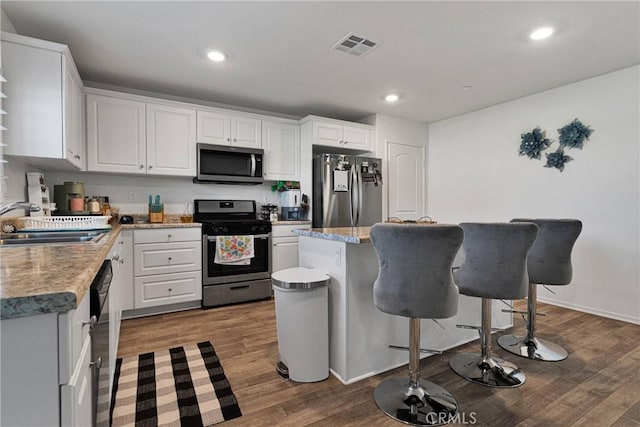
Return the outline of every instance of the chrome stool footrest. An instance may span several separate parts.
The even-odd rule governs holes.
[[[390,378],[377,385],[374,392],[374,399],[378,407],[388,416],[409,425],[426,425],[435,426],[442,425],[455,420],[458,413],[458,405],[456,400],[448,391],[436,384],[420,379],[417,386],[412,386],[408,378]]]
[[[516,355],[534,360],[548,361],[553,362],[564,360],[568,357],[568,352],[561,346],[543,339],[537,338],[530,339],[526,336],[504,335],[498,338],[498,344],[505,350]]]
[[[422,353],[438,354],[439,355],[443,354],[443,352],[438,350],[425,349],[421,348],[418,350]],[[409,347],[403,346],[389,345],[388,347],[392,349],[402,350],[409,351],[410,349]]]
[[[449,362],[451,368],[460,376],[471,382],[489,387],[508,388],[518,387],[524,383],[526,379],[525,374],[516,365],[498,358],[493,357],[483,358],[480,353],[461,353],[453,356]]]

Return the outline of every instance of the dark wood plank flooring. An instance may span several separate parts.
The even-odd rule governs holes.
[[[515,389],[492,389],[472,384],[458,377],[448,366],[448,359],[456,352],[478,351],[478,341],[423,360],[421,366],[424,377],[445,387],[456,396],[466,420],[480,426],[640,426],[640,326],[540,303],[540,309],[548,314],[538,320],[539,335],[563,346],[569,351],[568,359],[558,363],[536,362],[514,356],[500,349],[494,338],[493,351],[495,355],[514,362],[525,371],[527,378],[525,385]],[[213,344],[243,412],[242,418],[225,422],[224,426],[402,426],[379,411],[372,398],[375,385],[388,377],[406,375],[406,366],[347,386],[332,377],[320,383],[302,384],[284,381],[274,373],[278,355],[273,301],[262,301],[207,310],[195,310],[123,321],[121,330],[119,356],[123,357],[208,340]],[[518,334],[524,333],[524,322],[516,317],[515,329]]]

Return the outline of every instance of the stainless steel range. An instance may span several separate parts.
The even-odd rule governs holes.
[[[269,221],[257,219],[255,201],[245,200],[206,200],[196,199],[194,203],[194,221],[202,223],[203,239],[203,308],[266,298],[271,296],[270,270],[271,258],[271,225]],[[218,236],[253,236],[254,256],[243,263],[225,263],[215,259]]]

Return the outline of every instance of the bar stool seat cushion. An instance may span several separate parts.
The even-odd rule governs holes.
[[[387,313],[406,317],[435,319],[452,317],[456,314],[458,306],[458,290],[453,280],[450,267],[463,239],[462,229],[456,225],[375,224],[370,231],[370,237],[376,248],[380,271],[373,288],[374,302],[378,309]]]
[[[534,219],[518,218],[510,221],[514,223],[527,222],[538,225],[539,231],[536,239],[529,253],[528,260],[528,267],[529,281],[532,283],[550,285],[568,285],[572,279],[572,269],[571,256],[573,247],[582,229],[582,221],[574,219]]]
[[[529,281],[527,270],[527,254],[536,237],[537,226],[530,223],[515,224],[507,223],[463,223],[459,226],[465,231],[463,246],[464,259],[461,268],[454,271],[454,279],[463,295],[496,299],[521,299],[526,297]]]

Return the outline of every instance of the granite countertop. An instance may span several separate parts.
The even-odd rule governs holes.
[[[0,248],[0,319],[10,319],[47,313],[64,312],[75,309],[88,290],[91,283],[122,229],[150,228],[201,227],[201,223],[178,223],[169,222],[158,224],[140,224],[114,225],[110,231],[96,243],[83,243],[10,246]]]
[[[370,242],[369,232],[371,227],[345,227],[323,228],[301,229],[292,231],[297,235],[311,237],[357,244]]]

